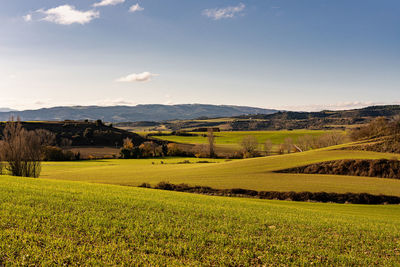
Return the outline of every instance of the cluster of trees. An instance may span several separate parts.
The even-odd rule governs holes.
[[[35,177],[39,177],[41,170],[41,162],[44,160],[74,160],[79,159],[80,153],[76,154],[56,146],[56,135],[49,131],[41,129],[31,130],[24,129],[19,119],[16,121],[12,120],[6,123],[2,133],[2,137],[0,141],[0,175],[6,172],[14,176]],[[64,146],[69,146],[72,142],[67,139],[62,139],[60,143]]]
[[[165,144],[161,145],[151,141],[147,141],[138,146],[134,145],[131,138],[125,138],[123,142],[123,146],[121,149],[120,154],[121,158],[126,159],[145,158],[156,157],[160,157],[164,156],[168,154],[168,148]]]
[[[306,135],[299,137],[296,142],[290,137],[285,138],[283,143],[278,145],[277,153],[280,154],[298,152],[330,146],[337,145],[345,142],[345,134],[338,132],[329,132],[320,136],[316,136]],[[242,154],[244,158],[255,157],[260,156],[262,152],[265,155],[271,155],[273,148],[273,144],[271,140],[267,139],[263,144],[259,144],[256,137],[250,135],[243,138],[240,143],[239,143],[242,149]]]
[[[400,132],[400,114],[390,119],[383,117],[379,117],[373,120],[368,124],[352,130],[349,136],[354,140],[358,140],[374,138],[383,137],[390,137],[399,142]]]
[[[6,123],[6,125],[3,131],[3,136],[0,142],[0,162],[6,161],[7,163],[4,167],[2,163],[1,172],[5,168],[10,174],[15,176],[38,177],[41,171],[41,162],[43,154],[43,147],[51,140],[50,136],[47,132],[42,130],[28,131],[23,128],[22,127],[20,122],[11,121]]]
[[[350,136],[353,140],[357,141],[359,140],[376,139],[374,143],[363,144],[352,148],[371,151],[393,153],[400,153],[400,114],[390,119],[383,117],[379,117],[372,121],[368,124],[352,130]]]
[[[305,135],[298,138],[296,143],[297,147],[303,151],[331,146],[338,145],[344,143],[346,140],[346,135],[340,132],[327,132],[327,133],[317,136]]]

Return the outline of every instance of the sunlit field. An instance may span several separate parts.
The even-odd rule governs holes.
[[[41,178],[69,180],[122,185],[137,186],[145,182],[154,185],[162,181],[174,183],[186,183],[190,185],[202,185],[220,189],[241,188],[268,191],[303,191],[320,192],[318,191],[345,193],[349,192],[394,195],[400,196],[400,180],[365,177],[330,175],[277,173],[273,171],[325,161],[343,159],[362,159],[399,158],[399,155],[373,152],[322,149],[306,152],[240,160],[181,158],[117,160],[103,160],[68,162],[44,162]],[[212,163],[197,163],[199,162],[214,162]]]
[[[261,146],[266,140],[270,140],[275,145],[284,143],[286,138],[291,138],[295,143],[298,138],[302,136],[309,135],[315,137],[321,136],[323,134],[332,131],[316,130],[295,130],[291,131],[284,130],[280,131],[233,131],[215,132],[215,145],[222,146],[240,149],[240,143],[243,138],[250,135],[255,137]],[[155,138],[166,140],[174,142],[190,144],[205,144],[208,142],[207,137],[201,135],[208,134],[205,132],[196,132],[197,136],[156,136]],[[141,134],[146,134],[146,132],[142,132]]]
[[[89,184],[85,183],[0,176],[0,265],[184,265],[188,266],[233,265],[311,265],[381,265],[394,266],[400,261],[400,205],[379,206],[307,203],[204,196],[199,195],[120,186]]]

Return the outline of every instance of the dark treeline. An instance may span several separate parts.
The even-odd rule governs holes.
[[[400,160],[377,159],[379,160],[360,160],[362,159],[354,160],[347,159],[345,160],[340,160],[324,162],[286,169],[278,171],[276,172],[283,173],[292,173],[315,174],[345,175],[350,176],[361,176],[372,177],[387,178],[400,179]]]
[[[264,191],[258,191],[246,189],[216,189],[205,186],[190,186],[186,184],[179,184],[177,185],[166,182],[161,182],[153,187],[146,183],[139,186],[141,187],[182,192],[204,194],[218,196],[241,197],[246,197],[263,199],[278,200],[321,202],[328,203],[326,202],[357,204],[400,204],[400,197],[383,195],[375,195],[364,193],[338,193],[316,192],[292,192]]]
[[[40,129],[49,131],[55,135],[55,145],[62,147],[66,141],[70,143],[71,146],[98,146],[121,147],[125,138],[131,138],[135,145],[139,145],[147,140],[146,139],[137,134],[112,127],[112,125],[107,125],[100,120],[94,121],[72,121],[69,120],[61,122],[20,122],[23,128],[29,131],[34,131]],[[6,123],[0,123],[0,135],[6,125]]]

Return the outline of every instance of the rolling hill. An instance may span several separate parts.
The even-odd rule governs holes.
[[[368,123],[373,119],[381,116],[391,118],[400,114],[400,105],[387,105],[385,106],[372,106],[364,108],[348,110],[309,112],[279,111],[268,114],[257,113],[251,113],[244,115],[210,119],[212,116],[206,119],[184,120],[179,120],[163,122],[152,122],[148,121],[136,122],[127,122],[117,123],[116,126],[136,131],[149,130],[170,130],[174,131],[181,130],[196,130],[201,128],[214,127],[222,129],[220,130],[237,131],[274,130],[295,129],[311,129],[315,130],[330,129],[344,129],[356,127],[362,124]]]
[[[83,106],[61,107],[45,108],[34,110],[0,112],[0,120],[8,120],[11,116],[18,117],[25,121],[40,121],[44,120],[49,121],[76,120],[86,120],[84,119],[95,120],[100,119],[104,121],[111,122],[142,121],[161,121],[177,119],[193,119],[201,117],[227,117],[251,114],[271,114],[277,112],[276,110],[242,106],[220,105],[191,104],[173,105],[164,105],[155,104],[151,105],[123,106],[111,106],[107,107],[97,106]]]

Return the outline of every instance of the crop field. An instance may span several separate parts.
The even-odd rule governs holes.
[[[293,141],[297,141],[300,136],[309,135],[315,137],[319,136],[330,131],[318,130],[295,130],[291,131],[284,130],[280,131],[231,131],[215,132],[215,144],[221,146],[225,146],[235,148],[239,148],[241,140],[246,136],[253,135],[261,145],[268,139],[274,144],[283,144],[286,138],[292,138]],[[208,134],[205,132],[196,132],[197,136],[157,136],[157,138],[174,142],[190,144],[205,144],[208,142],[207,137],[200,136],[203,134]]]
[[[101,160],[70,162],[47,162],[43,164],[42,178],[69,180],[122,185],[137,186],[145,182],[154,185],[162,181],[174,183],[186,183],[190,185],[201,185],[221,189],[241,188],[262,191],[299,191],[348,193],[346,192],[380,194],[400,196],[400,180],[365,177],[332,175],[277,173],[273,171],[325,161],[344,159],[376,159],[385,158],[389,159],[400,158],[400,154],[394,154],[360,151],[334,150],[333,147],[306,152],[240,160],[181,158],[120,160]],[[195,163],[204,160],[216,163]],[[181,164],[186,161],[191,163]]]
[[[340,266],[362,265],[367,266],[378,265],[395,266],[400,260],[400,205],[355,205],[308,203],[237,198],[216,197],[139,188],[41,179],[34,179],[0,176],[0,265],[175,265],[198,266],[223,265],[330,265]]]

